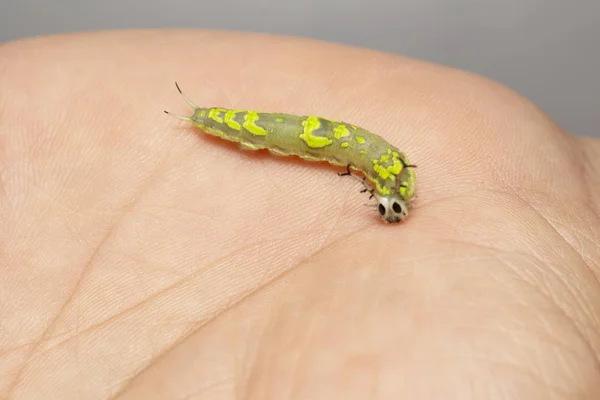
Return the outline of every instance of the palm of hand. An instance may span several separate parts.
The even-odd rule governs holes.
[[[364,51],[265,38],[250,39],[234,35],[169,34],[170,45],[148,43],[158,35],[124,36],[147,44],[139,50],[114,33],[65,39],[45,39],[5,46],[0,70],[2,115],[0,126],[3,143],[0,209],[3,219],[1,272],[0,393],[9,398],[175,398],[188,396],[199,399],[268,398],[422,398],[589,398],[600,390],[599,194],[599,143],[566,135],[537,110],[505,89],[465,74]],[[390,137],[417,165],[418,201],[407,223],[382,226],[375,212],[365,209],[355,181],[338,177],[332,168],[236,150],[235,146],[202,136],[160,113],[181,103],[171,86],[173,78],[192,82],[186,91],[204,94],[197,101],[294,112],[308,109],[365,125]],[[214,45],[210,59],[223,60],[234,47],[248,61],[241,73],[238,65],[204,64],[202,72],[175,61],[196,35]],[[335,73],[351,59],[360,60],[342,76]],[[245,42],[268,49],[255,56]],[[148,56],[157,52],[165,56],[148,66]],[[264,74],[274,58],[281,67]],[[373,71],[368,82],[359,80],[366,70]],[[340,89],[352,86],[360,95]],[[370,122],[367,113],[380,116]]]

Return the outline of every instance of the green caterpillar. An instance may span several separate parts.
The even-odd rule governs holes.
[[[364,186],[363,192],[369,192],[377,201],[378,212],[385,222],[394,223],[403,220],[408,216],[410,203],[414,196],[416,175],[406,155],[379,136],[364,129],[351,124],[315,116],[299,116],[281,113],[266,113],[248,110],[235,110],[216,107],[200,108],[189,100],[175,82],[179,92],[194,112],[191,118],[164,112],[182,120],[190,122],[204,132],[239,144],[243,148],[254,150],[267,149],[273,154],[286,156],[293,155],[309,161],[326,161],[337,166],[345,166],[347,170],[339,176],[350,175],[360,180]],[[350,168],[361,172],[365,177],[361,178],[351,173]],[[366,178],[374,184],[368,185]]]

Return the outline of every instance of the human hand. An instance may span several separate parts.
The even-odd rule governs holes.
[[[592,399],[600,393],[600,141],[568,135],[528,102],[500,85],[467,73],[376,52],[291,38],[207,32],[149,32],[110,32],[39,38],[0,46],[0,214],[2,221],[0,256],[0,397],[14,399],[325,399]],[[338,168],[240,150],[235,145],[204,135],[161,111],[190,112],[172,84],[175,79],[197,104],[318,115],[348,121],[376,132],[407,153],[417,168],[417,199],[408,219],[401,224],[383,225],[355,180],[337,177]]]

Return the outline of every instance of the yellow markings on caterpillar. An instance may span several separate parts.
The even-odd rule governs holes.
[[[240,131],[241,129],[241,125],[236,121],[234,119],[237,113],[242,112],[239,110],[230,110],[226,112],[224,119],[225,123],[231,128]]]
[[[378,193],[384,195],[389,195],[393,192],[391,190],[386,187],[382,186],[379,180],[374,180],[375,185]]]
[[[391,177],[391,173],[388,172],[386,168],[378,164],[378,160],[373,160],[374,168],[374,169],[380,177],[384,180],[385,180]]]
[[[341,147],[345,148],[349,146],[349,143],[347,142],[343,142],[342,144],[341,142]]]
[[[313,148],[322,148],[328,146],[332,144],[332,140],[326,137],[317,136],[313,135],[314,131],[320,128],[321,124],[318,117],[310,116],[305,119],[302,123],[304,128],[303,133],[298,136],[310,147]]]
[[[407,168],[405,173],[403,172],[403,177],[402,182],[404,185],[399,188],[399,193],[403,199],[410,199],[414,196],[416,176],[414,170],[411,168]],[[408,176],[404,176],[405,174]]]
[[[334,131],[334,137],[335,139],[339,139],[343,137],[346,137],[350,135],[350,133],[346,126],[342,124],[341,124],[337,126]]]
[[[248,111],[244,117],[243,127],[250,132],[255,135],[260,136],[266,136],[267,134],[266,130],[260,126],[256,125],[256,121],[260,118],[258,113],[254,111]]]
[[[357,143],[362,144],[366,143],[365,142],[365,141],[364,137],[360,136],[358,136],[355,138]]]
[[[280,117],[278,117],[274,120],[279,123],[284,122],[284,119]]]
[[[399,158],[399,154],[391,149],[387,149],[387,154],[382,156],[378,159],[373,160],[373,167],[381,179],[386,180],[390,178],[394,178],[394,176],[400,173],[403,167],[403,165]],[[380,164],[388,163],[391,154],[393,164],[386,167]]]
[[[228,111],[222,108],[211,108],[208,113],[208,117],[219,123],[223,124],[223,120],[221,116],[220,118],[220,114]]]

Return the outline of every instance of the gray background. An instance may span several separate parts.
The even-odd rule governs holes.
[[[568,131],[583,135],[600,137],[600,12],[600,0],[193,0],[0,0],[0,42],[34,35],[97,29],[191,27],[277,33],[322,39],[383,50],[472,71],[504,83],[532,100]]]

